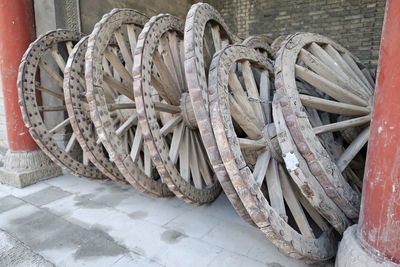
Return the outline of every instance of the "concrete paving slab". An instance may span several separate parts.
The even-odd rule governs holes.
[[[0,266],[25,267],[53,267],[54,265],[38,254],[33,252],[32,250],[21,242],[5,232],[0,230]]]
[[[22,200],[11,195],[10,195],[0,198],[0,204],[1,202],[0,209],[0,213],[10,210],[11,210],[25,204],[26,203]]]
[[[272,266],[274,265],[267,265],[264,263],[251,259],[248,257],[235,254],[227,251],[222,251],[224,252],[219,253],[208,266],[211,267],[247,267],[245,266],[258,267]],[[274,266],[277,267],[279,267],[279,265]]]
[[[215,217],[209,216],[197,211],[195,206],[195,208],[187,212],[186,212],[172,220],[163,226],[169,229],[176,230],[184,233],[192,237],[201,239],[205,235],[211,231],[215,226],[219,224],[220,220]]]
[[[71,193],[60,189],[60,188],[52,186],[50,186],[33,193],[32,193],[21,198],[23,199],[23,200],[36,206],[41,206],[52,202],[63,198],[71,195]]]
[[[35,253],[39,254],[57,266],[171,266],[264,266],[277,267],[286,266],[295,267],[308,265],[290,258],[281,253],[265,237],[259,230],[246,224],[236,213],[223,193],[214,203],[198,207],[189,205],[176,198],[162,199],[153,198],[141,195],[128,185],[117,184],[111,181],[89,180],[75,177],[71,175],[65,175],[22,189],[16,190],[7,186],[0,185],[0,192],[3,196],[0,200],[0,227],[27,246]]]
[[[155,261],[167,266],[185,267],[186,266],[197,267],[208,266],[214,259],[223,249],[214,245],[210,244],[194,238],[186,237],[188,238],[177,239],[179,240],[173,239],[168,249],[161,254],[156,258],[154,258]]]

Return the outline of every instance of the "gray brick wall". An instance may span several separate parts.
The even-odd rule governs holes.
[[[319,33],[327,36],[347,48],[364,63],[376,67],[378,58],[380,39],[385,7],[385,0],[209,0],[208,2],[216,7],[222,14],[228,25],[241,36],[245,37],[251,34],[264,33],[268,33],[274,38],[284,34],[302,31]]]

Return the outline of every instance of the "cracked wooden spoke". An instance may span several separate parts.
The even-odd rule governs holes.
[[[346,120],[334,123],[328,124],[313,128],[315,134],[321,134],[325,133],[332,132],[340,131],[345,129],[363,125],[370,122],[371,118],[370,114],[365,116],[352,119]]]
[[[259,90],[257,85],[252,71],[251,66],[249,61],[244,61],[241,65],[242,67],[243,77],[246,87],[249,100],[251,99],[252,101],[251,106],[253,109],[256,115],[259,122],[260,120],[261,124],[264,124],[265,120],[264,114],[261,107],[260,102]]]
[[[182,115],[178,115],[180,116],[174,117],[171,119],[166,123],[163,126],[160,130],[160,133],[164,136],[165,136],[172,132],[173,129],[181,122],[183,118]]]
[[[211,27],[211,31],[214,45],[215,49],[215,51],[219,51],[222,47],[221,42],[220,30],[219,25],[212,25],[214,26],[209,26]]]
[[[115,37],[117,42],[120,49],[121,53],[126,65],[126,69],[129,71],[131,71],[133,66],[132,51],[130,47],[128,49],[127,43],[124,37],[124,34],[121,29],[114,31],[114,35]]]
[[[186,129],[183,138],[183,142],[179,149],[179,168],[181,175],[185,181],[189,183],[190,181],[190,153],[193,153],[193,151],[190,152],[189,139],[190,138],[189,133],[189,129]]]
[[[169,157],[175,165],[178,159],[179,148],[181,144],[185,130],[185,124],[182,122],[178,124],[178,125],[174,130],[170,148],[169,153]]]
[[[259,186],[260,188],[264,180],[270,163],[271,157],[271,155],[269,151],[264,151],[258,155],[257,160],[255,166],[253,170],[253,175],[256,182]]]
[[[271,123],[272,121],[271,110],[270,106],[271,96],[271,88],[268,71],[262,71],[260,77],[260,95],[261,105],[262,107],[265,120],[264,123]]]
[[[101,136],[101,141],[107,150],[109,158],[115,163],[124,179],[141,193],[156,197],[167,197],[171,195],[166,185],[159,179],[159,175],[152,164],[150,152],[143,144],[143,131],[138,125],[137,105],[133,93],[133,67],[136,61],[135,54],[136,45],[140,43],[138,35],[149,18],[133,9],[122,8],[124,9],[114,9],[103,17],[96,25],[88,41],[88,50],[86,54],[85,76],[87,87],[87,97],[91,110],[90,115],[95,124],[97,133]]]
[[[341,115],[350,116],[357,116],[369,114],[371,111],[369,108],[356,105],[348,104],[334,101],[316,97],[300,94],[300,99],[303,105],[309,107],[322,111]]]
[[[368,127],[363,130],[347,148],[345,152],[342,153],[340,157],[336,160],[336,163],[340,171],[343,171],[364,146],[367,142],[369,138],[370,128],[371,127]]]

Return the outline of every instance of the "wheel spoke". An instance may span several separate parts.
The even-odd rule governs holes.
[[[364,99],[368,99],[368,96],[362,87],[357,83],[351,79],[343,79],[334,72],[334,71],[305,49],[301,49],[299,55],[299,59],[303,61],[303,63],[313,71],[333,83],[335,83],[344,88],[349,90],[358,95]],[[353,88],[358,88],[357,90]]]
[[[51,49],[51,55],[54,60],[62,72],[64,72],[65,68],[65,62],[61,55],[60,55],[58,51],[57,44],[54,44]]]
[[[65,148],[65,152],[68,153],[71,151],[74,146],[76,142],[76,138],[75,134],[72,134]]]
[[[229,76],[228,84],[233,95],[238,104],[242,107],[242,112],[246,113],[246,114],[251,120],[257,124],[257,126],[261,128],[263,124],[258,118],[255,114],[253,109],[250,103],[249,103],[247,95],[242,86],[236,74],[233,70],[231,70]]]
[[[67,111],[66,106],[38,106],[38,110],[40,111],[47,112],[64,111]]]
[[[133,56],[135,51],[137,40],[136,35],[134,27],[136,27],[132,24],[128,24],[127,27],[127,31],[129,42],[130,47],[131,51],[131,53]]]
[[[83,152],[83,165],[88,166],[89,164],[89,159],[86,152],[83,151],[82,154]]]
[[[325,51],[336,61],[341,68],[342,70],[349,79],[349,80],[353,80],[358,86],[353,89],[357,88],[359,93],[361,93],[368,98],[368,93],[369,89],[367,85],[362,82],[355,72],[355,70],[350,66],[349,65],[339,53],[338,51],[329,44],[328,43],[325,47]],[[358,68],[357,65],[356,68]]]
[[[182,115],[178,115],[180,116],[174,117],[171,119],[160,129],[161,135],[165,136],[169,134],[177,125],[177,124],[181,122],[183,118],[182,119]]]
[[[50,78],[52,78],[59,87],[63,88],[63,78],[57,73],[52,70],[47,64],[40,61],[39,65],[40,69],[45,71]]]
[[[351,68],[355,73],[357,76],[368,89],[370,93],[372,93],[374,88],[370,85],[367,79],[361,71],[358,66],[352,58],[346,53],[345,52],[342,56],[343,58],[346,62]]]
[[[174,114],[182,112],[179,106],[172,105],[160,102],[154,102],[154,107],[156,111],[165,112]]]
[[[370,131],[370,127],[367,127],[360,133],[354,141],[350,144],[342,155],[337,159],[336,163],[340,171],[343,171],[348,165],[352,160],[364,146],[367,142],[369,138]]]
[[[124,81],[127,84],[132,85],[133,83],[133,79],[131,75],[127,70],[118,57],[118,56],[113,53],[110,48],[109,48],[104,51],[104,54],[107,59],[111,64],[119,75]]]
[[[211,186],[213,183],[213,177],[208,163],[206,159],[206,152],[202,145],[201,141],[199,140],[200,138],[199,136],[194,133],[196,132],[192,132],[192,134],[195,144],[197,155],[199,167],[200,172],[203,179],[203,180],[207,186]]]
[[[142,131],[140,127],[137,127],[135,133],[135,135],[133,139],[132,144],[130,155],[133,162],[136,162],[140,154],[141,149],[143,146],[143,136]]]
[[[67,119],[66,119],[59,124],[54,127],[53,128],[49,130],[49,134],[52,134],[57,132],[64,128],[71,123],[70,122],[69,118],[68,117]]]
[[[242,149],[250,150],[257,151],[255,150],[265,149],[267,145],[265,141],[263,139],[255,140],[244,138],[238,138],[240,147]]]
[[[147,146],[143,146],[144,150],[144,170],[145,174],[149,177],[152,177],[152,164],[151,159]]]
[[[259,121],[264,122],[265,120],[260,103],[260,98],[256,82],[252,71],[250,62],[249,61],[245,61],[241,64],[242,68],[243,76],[247,91],[249,98],[253,98],[255,101],[251,105]]]
[[[367,116],[360,117],[339,122],[325,125],[313,128],[315,134],[319,135],[320,134],[324,134],[324,133],[340,131],[349,128],[363,125],[367,123],[371,120],[371,116],[369,115],[365,115]]]
[[[190,178],[190,169],[189,150],[189,129],[186,129],[183,135],[183,139],[182,144],[179,149],[179,157],[180,173],[181,175],[185,181],[189,182]]]
[[[214,45],[215,49],[216,52],[220,50],[221,50],[222,46],[221,45],[220,28],[219,25],[214,25],[216,26],[211,26],[211,31]]]
[[[271,112],[270,103],[271,91],[270,93],[271,88],[268,71],[265,70],[261,72],[260,81],[260,98],[265,120],[264,123],[268,124],[272,122]]]
[[[190,161],[190,168],[193,181],[194,184],[197,189],[201,189],[203,188],[203,184],[199,168],[199,162],[197,156],[195,142],[193,133],[188,128],[189,140],[189,145],[191,153],[189,153]]]
[[[242,112],[242,109],[231,95],[229,95],[229,102],[230,106],[231,114],[233,118],[240,126],[251,139],[260,139],[262,136],[261,130],[254,124],[253,124],[251,120],[246,114]]]
[[[355,105],[337,102],[316,97],[300,94],[300,99],[303,105],[309,107],[322,111],[337,114],[348,116],[353,116],[366,115],[370,113],[370,109],[366,107],[362,107]]]
[[[322,77],[310,70],[296,64],[295,71],[296,76],[303,80],[307,82],[316,88],[325,93],[336,100],[350,104],[354,104],[364,106],[368,106],[368,102],[367,102],[358,96],[339,86]]]
[[[183,134],[186,127],[185,126],[183,122],[181,122],[174,130],[172,139],[170,147],[169,156],[174,165],[175,164],[176,164],[178,157],[179,148],[183,138]]]
[[[276,159],[272,158],[269,162],[269,164],[266,173],[266,183],[267,185],[270,202],[271,205],[282,218],[287,221],[287,217],[285,209],[281,183],[279,176],[280,176],[278,168],[278,164]]]
[[[160,55],[158,51],[154,51],[153,56],[153,62],[156,67],[159,74],[162,82],[165,88],[166,89],[160,92],[158,87],[157,89],[157,86],[156,88],[160,95],[164,97],[164,98],[167,102],[172,104],[179,105],[180,95],[180,91],[171,74],[168,67],[164,62],[161,55]]]
[[[175,87],[179,89],[180,91],[182,90],[181,86],[179,86],[180,82],[178,78],[178,71],[181,71],[176,68],[176,63],[178,62],[175,62],[172,56],[172,53],[167,35],[168,34],[164,34],[160,39],[159,42],[159,46],[162,58],[163,58],[164,63],[167,67],[169,71],[169,73],[171,77],[174,82]]]
[[[138,118],[136,114],[132,114],[124,123],[123,122],[120,126],[115,132],[116,136],[119,137],[120,137],[127,132],[127,130],[131,128],[133,125],[137,124]]]
[[[279,172],[280,182],[282,186],[283,195],[288,206],[295,220],[298,227],[299,227],[300,231],[305,237],[309,237],[314,238],[313,231],[309,224],[306,216],[299,202],[296,197],[294,192],[292,188],[287,175],[282,166],[279,166]]]
[[[124,37],[122,32],[120,28],[119,30],[115,31],[114,34],[116,40],[120,49],[122,56],[125,62],[126,66],[129,71],[132,71],[133,63],[131,51],[132,50],[128,49],[127,44]]]
[[[108,104],[107,106],[109,111],[111,112],[116,110],[127,109],[136,109],[136,104],[134,103],[123,103],[119,104]]]
[[[182,61],[180,49],[182,49],[180,45],[180,41],[177,37],[177,33],[175,32],[168,32],[168,34],[169,44],[173,60],[175,67],[178,80],[179,80],[180,87],[184,92],[187,89],[185,77],[183,59]]]
[[[67,41],[66,43],[65,41],[65,45],[69,55],[70,55],[72,51],[74,46],[72,42],[71,41]]]
[[[64,100],[64,95],[60,92],[58,92],[52,89],[47,88],[37,85],[35,86],[36,90],[38,90],[42,92],[44,92],[52,96],[61,100]]]
[[[103,78],[105,83],[106,83],[112,88],[119,92],[120,94],[124,95],[133,101],[134,101],[133,91],[128,88],[123,84],[115,79],[115,78],[111,76],[106,73],[104,73]]]
[[[266,174],[269,164],[271,157],[270,151],[264,151],[258,155],[256,163],[253,171],[253,175],[255,180],[259,187],[261,187],[262,184],[264,179],[265,179]]]

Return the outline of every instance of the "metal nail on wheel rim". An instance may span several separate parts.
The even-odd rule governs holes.
[[[221,34],[215,34],[219,31],[226,40],[224,43],[233,43],[239,41],[228,29],[221,16],[212,6],[203,3],[199,3],[192,6],[188,13],[185,24],[184,48],[185,50],[185,72],[189,93],[195,112],[196,119],[201,136],[209,158],[215,173],[225,193],[240,217],[250,224],[254,224],[240,200],[235,190],[232,185],[224,166],[217,147],[215,138],[212,130],[208,106],[208,99],[207,86],[209,65],[211,62],[213,54],[210,53],[210,46],[214,47],[212,50],[215,51],[215,46],[220,46]],[[211,31],[211,40],[210,37],[209,31]]]
[[[307,162],[311,172],[323,187],[326,192],[350,219],[357,220],[360,202],[360,188],[361,182],[364,157],[361,152],[368,139],[371,106],[374,89],[374,81],[369,71],[345,49],[328,38],[320,35],[309,33],[300,33],[289,36],[283,44],[277,55],[275,66],[276,78],[275,82],[277,90],[281,90],[283,96],[280,100],[285,121],[300,152]]]
[[[152,163],[147,149],[144,145],[140,127],[138,125],[133,93],[133,79],[131,73],[133,62],[133,51],[136,46],[137,35],[141,30],[148,18],[134,9],[114,9],[109,13],[103,16],[102,20],[97,23],[88,41],[88,47],[85,57],[85,74],[87,90],[87,97],[91,112],[91,116],[101,141],[107,150],[111,161],[115,163],[122,174],[131,185],[140,192],[154,196],[161,197],[171,196],[172,194],[161,180]]]
[[[55,30],[42,35],[30,45],[23,57],[19,68],[18,81],[19,102],[25,124],[33,138],[43,151],[56,163],[60,166],[68,169],[75,175],[90,178],[105,178],[103,174],[89,162],[88,158],[80,146],[74,144],[75,137],[72,130],[64,102],[64,97],[62,89],[63,85],[63,73],[67,56],[71,51],[75,43],[82,37],[80,33],[66,30]]]
[[[118,182],[126,182],[115,165],[109,160],[107,152],[99,140],[95,129],[90,117],[88,104],[85,96],[86,94],[86,87],[84,77],[84,65],[85,53],[87,49],[87,44],[88,36],[81,39],[73,48],[67,61],[64,73],[64,91],[65,103],[69,116],[74,135],[69,143],[72,147],[77,141],[91,162],[104,174],[111,179]]]
[[[334,256],[337,243],[329,228],[328,224],[313,208],[307,200],[303,201],[296,184],[291,181],[280,161],[280,149],[275,137],[270,104],[272,92],[270,77],[272,73],[272,68],[266,57],[252,49],[237,45],[222,49],[213,59],[209,76],[210,110],[213,128],[217,141],[218,148],[230,178],[243,204],[256,224],[272,242],[289,256],[311,262],[326,260]]]
[[[134,88],[140,125],[143,131],[144,138],[156,167],[163,180],[178,197],[191,204],[201,204],[213,201],[219,194],[221,190],[219,183],[214,175],[199,134],[193,108],[187,90],[183,66],[183,25],[178,18],[171,15],[165,14],[151,18],[140,35],[135,53],[134,74]]]

